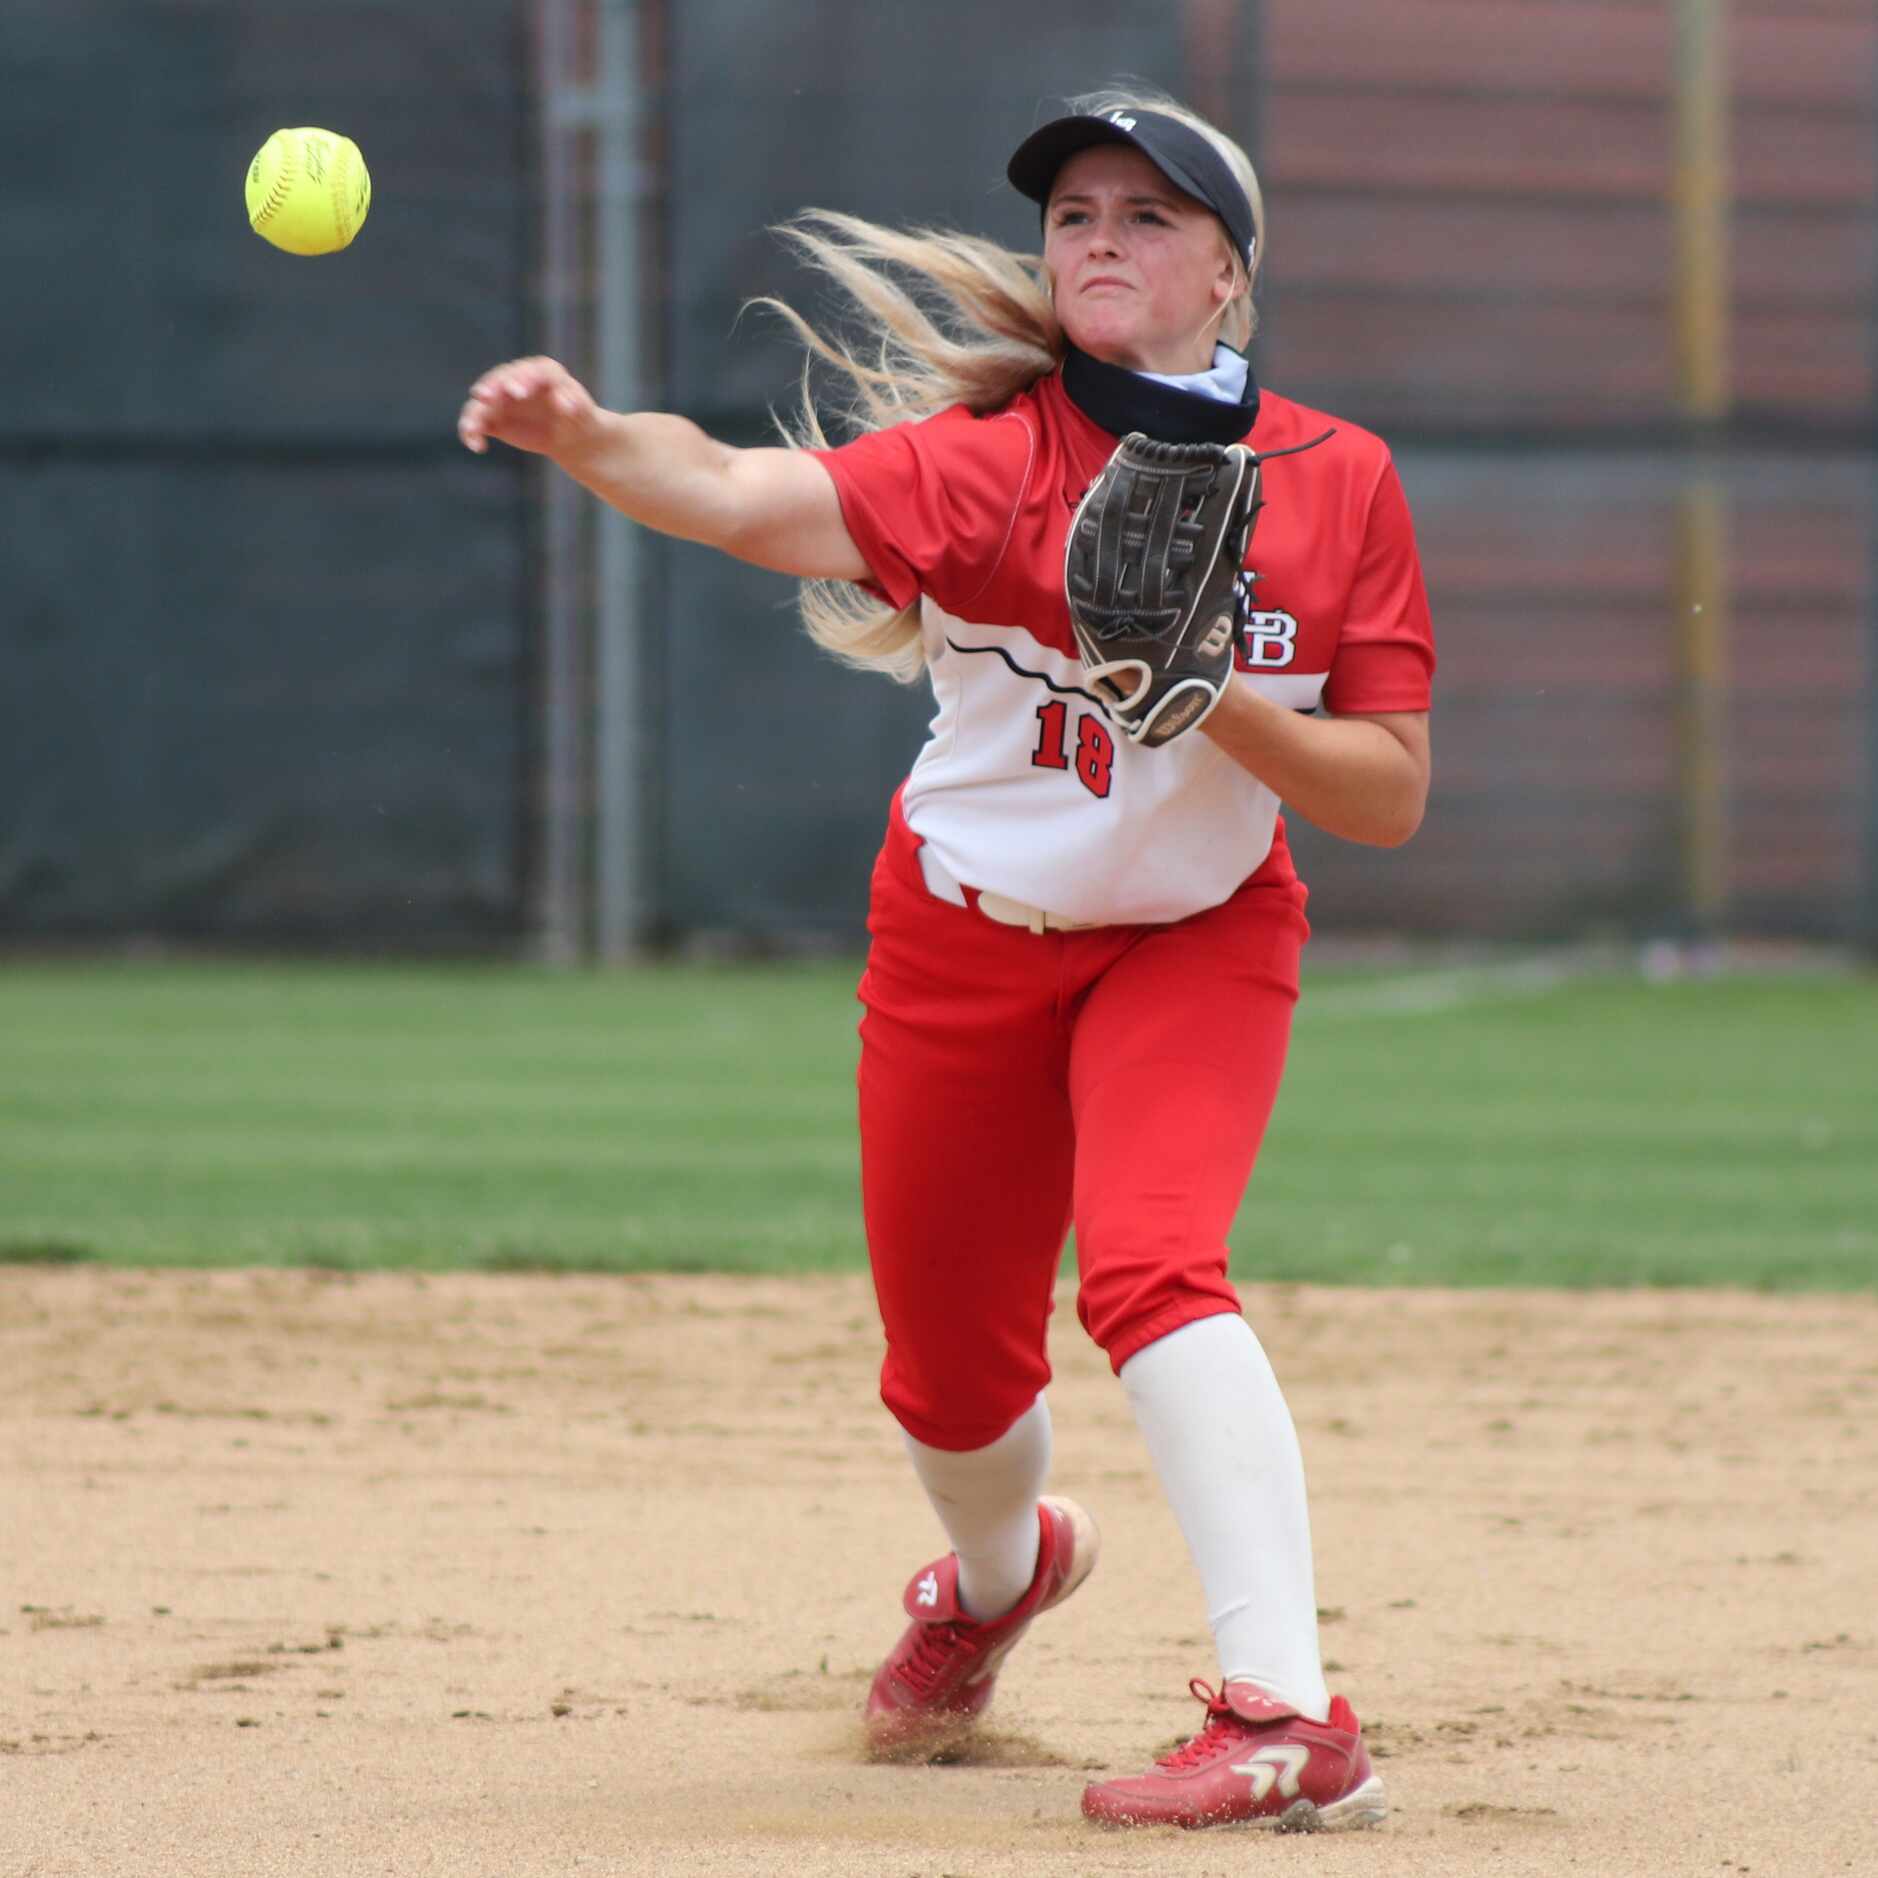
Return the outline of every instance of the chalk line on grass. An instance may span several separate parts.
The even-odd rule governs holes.
[[[1492,965],[1412,972],[1356,985],[1336,986],[1314,993],[1307,988],[1299,1007],[1299,1017],[1337,1021],[1374,1016],[1415,1016],[1436,1015],[1472,1006],[1542,997],[1584,974],[1585,967],[1569,958],[1545,956]]]

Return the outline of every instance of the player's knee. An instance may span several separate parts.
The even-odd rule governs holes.
[[[1191,1321],[1239,1308],[1238,1298],[1226,1275],[1223,1253],[1218,1261],[1193,1266],[1155,1261],[1111,1261],[1086,1264],[1077,1302],[1078,1316],[1089,1336],[1105,1354],[1116,1372],[1135,1353]]]
[[[977,1450],[997,1440],[1035,1403],[1050,1379],[1048,1365],[1041,1362],[993,1373],[972,1373],[969,1365],[960,1364],[958,1373],[927,1375],[911,1364],[897,1361],[890,1355],[882,1371],[881,1400],[905,1432],[927,1446],[953,1452]]]

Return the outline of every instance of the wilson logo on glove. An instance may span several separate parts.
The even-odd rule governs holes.
[[[1209,659],[1215,657],[1231,643],[1235,621],[1231,615],[1220,615],[1196,649],[1200,657]]]

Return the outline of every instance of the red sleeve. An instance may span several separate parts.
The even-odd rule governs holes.
[[[1324,705],[1336,715],[1427,712],[1435,661],[1432,624],[1408,506],[1393,462],[1386,461],[1370,500],[1363,543],[1324,693]]]
[[[1012,412],[982,419],[957,406],[934,417],[866,434],[838,448],[813,452],[833,477],[848,533],[874,574],[874,584],[896,608],[910,606],[923,592],[948,611],[959,611],[986,586],[1008,545],[1035,449],[1031,427]]]

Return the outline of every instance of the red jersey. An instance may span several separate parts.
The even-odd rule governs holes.
[[[1170,922],[1223,902],[1272,852],[1280,803],[1272,791],[1198,734],[1149,750],[1128,742],[1086,680],[1073,638],[1062,578],[1069,519],[1118,440],[1077,407],[1052,373],[994,413],[976,417],[961,406],[817,453],[834,479],[848,531],[883,594],[898,607],[918,605],[937,714],[903,791],[904,816],[953,878],[1078,920]],[[1373,434],[1262,390],[1247,446],[1278,451],[1334,429],[1328,441],[1263,466],[1263,507],[1249,546],[1250,615],[1236,652],[1237,669],[1263,694],[1290,708],[1356,714],[1425,712],[1434,664],[1432,628],[1407,505],[1386,446]]]

